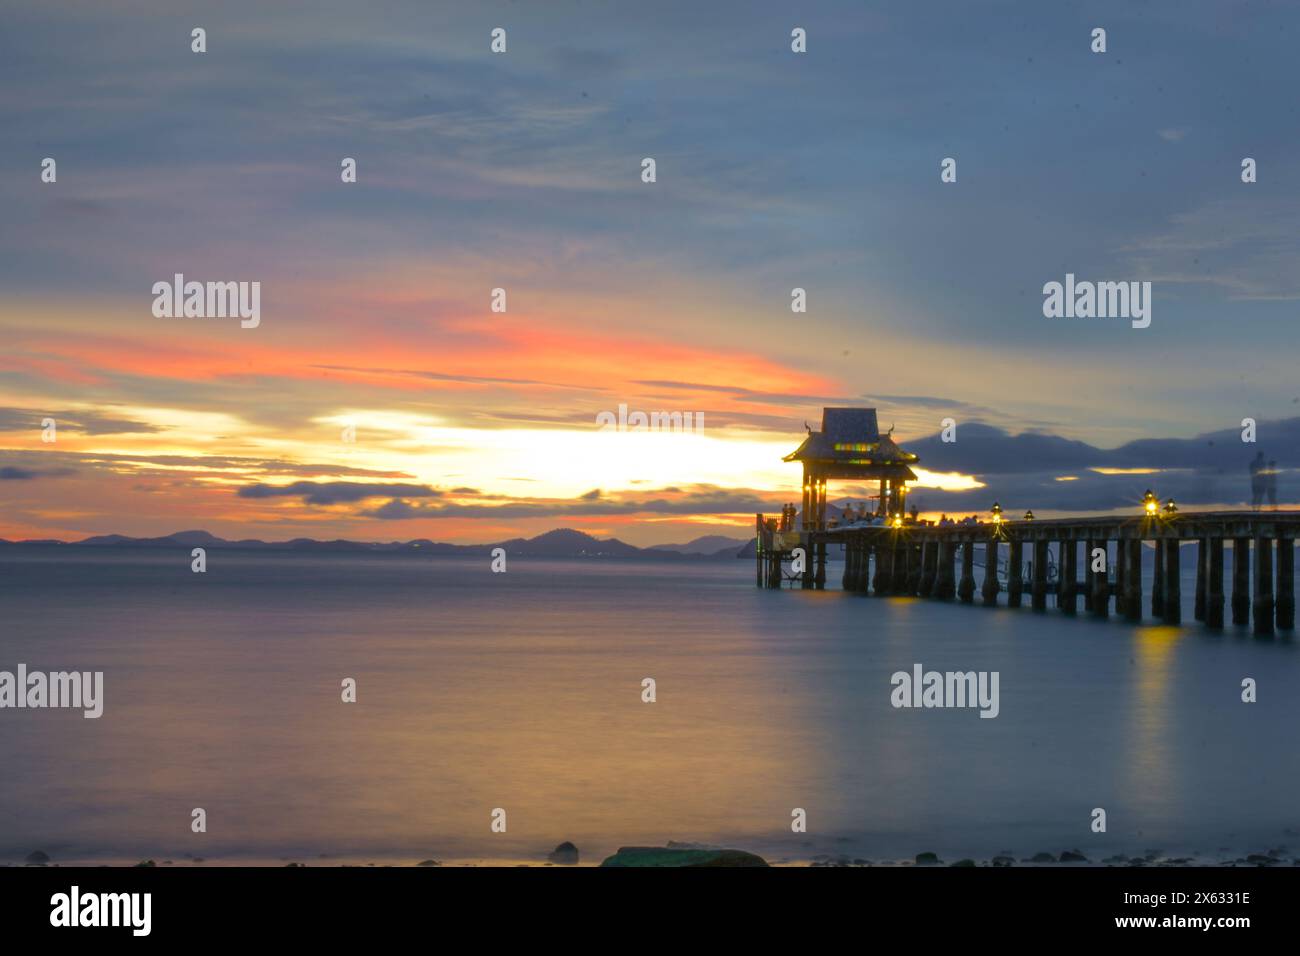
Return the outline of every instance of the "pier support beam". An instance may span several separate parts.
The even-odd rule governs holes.
[[[1250,609],[1249,587],[1250,547],[1249,538],[1239,537],[1233,541],[1233,588],[1231,601],[1233,625],[1243,625],[1249,623]]]
[[[926,598],[933,596],[936,584],[938,564],[938,550],[941,544],[937,541],[932,540],[923,543],[921,559],[921,576],[918,591],[919,596]]]
[[[1254,634],[1258,636],[1271,636],[1274,632],[1274,599],[1272,589],[1272,540],[1263,536],[1255,538]]]
[[[1064,614],[1072,616],[1077,613],[1078,573],[1077,562],[1078,542],[1073,540],[1062,540],[1059,544],[1059,555],[1057,593],[1057,606]]]
[[[1294,564],[1295,545],[1294,538],[1282,535],[1277,538],[1277,576],[1276,599],[1276,622],[1279,630],[1294,630],[1295,620]]]
[[[1126,578],[1122,585],[1125,590],[1125,602],[1124,617],[1131,622],[1140,622],[1142,618],[1142,542],[1139,538],[1121,542],[1127,551]]]
[[[1180,541],[1176,537],[1162,542],[1166,552],[1164,590],[1163,598],[1165,623],[1178,626],[1181,622]]]
[[[1093,609],[1094,581],[1094,575],[1091,558],[1092,551],[1095,546],[1095,541],[1089,537],[1084,543],[1085,558],[1084,565],[1084,583],[1083,588],[1085,613],[1092,613]]]
[[[956,588],[955,571],[955,554],[956,546],[954,542],[945,540],[939,543],[938,558],[939,562],[938,571],[934,592],[934,597],[941,600],[952,600],[955,595]]]
[[[1207,563],[1207,588],[1205,614],[1205,621],[1208,627],[1219,629],[1224,626],[1224,607],[1225,601],[1223,575],[1223,561],[1224,557],[1223,538],[1215,537],[1209,540]]]
[[[876,553],[876,569],[873,584],[874,592],[877,596],[889,593],[891,586],[891,579],[893,567],[894,552],[892,534],[882,536],[877,539],[875,547]]]
[[[1127,563],[1128,553],[1127,542],[1121,539],[1117,539],[1115,544],[1114,575],[1114,583],[1112,588],[1115,604],[1114,609],[1116,616],[1127,617],[1127,591],[1126,587],[1127,575]]]
[[[893,538],[894,553],[893,558],[893,568],[891,576],[891,593],[897,595],[906,594],[910,568],[910,544],[906,541],[901,533],[894,533]]]
[[[1091,542],[1087,556],[1088,566],[1093,575],[1092,600],[1092,608],[1091,613],[1097,618],[1107,618],[1109,614],[1110,584],[1109,579],[1109,561],[1108,540],[1103,539]],[[1099,549],[1104,552],[1104,559],[1101,570],[1094,570],[1093,549]]]
[[[1203,537],[1197,540],[1196,561],[1196,579],[1194,605],[1194,619],[1202,622],[1206,621],[1207,590],[1208,540]]]
[[[923,571],[923,560],[922,545],[918,543],[908,542],[906,548],[907,575],[906,580],[905,593],[910,596],[918,596],[920,589],[920,582]]]
[[[1023,587],[1023,542],[1017,538],[1009,541],[1008,576],[1007,596],[1008,607],[1017,608],[1021,606]]]
[[[1164,620],[1165,557],[1167,553],[1163,539],[1158,538],[1153,541],[1154,546],[1151,609],[1152,616],[1158,620]]]
[[[975,581],[973,573],[973,567],[974,545],[973,541],[967,540],[962,543],[963,568],[958,588],[958,597],[962,603],[973,603],[975,588]]]
[[[1038,540],[1033,542],[1033,553],[1031,591],[1031,606],[1034,611],[1045,611],[1047,604],[1047,566],[1048,544],[1047,540]]]
[[[1001,590],[997,575],[999,547],[996,535],[985,542],[985,568],[981,591],[984,607],[996,607],[998,603],[998,595]]]
[[[842,579],[842,589],[847,592],[855,591],[856,583],[858,547],[856,542],[849,540],[844,547],[844,567]]]

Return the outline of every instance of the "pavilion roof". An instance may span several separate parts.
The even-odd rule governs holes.
[[[803,462],[828,477],[853,478],[886,477],[915,480],[916,476],[908,466],[919,461],[918,456],[902,449],[889,434],[880,435],[875,408],[828,407],[824,410],[821,431],[811,431],[798,448],[782,460]]]

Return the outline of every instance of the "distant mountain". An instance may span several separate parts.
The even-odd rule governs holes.
[[[650,550],[659,550],[674,551],[684,554],[692,554],[713,555],[720,551],[730,549],[732,552],[748,543],[746,538],[732,538],[720,535],[710,535],[697,538],[685,544],[667,544],[651,546]]]
[[[0,545],[44,545],[135,548],[175,548],[244,549],[309,552],[394,552],[457,556],[486,556],[495,548],[503,548],[509,557],[524,556],[559,558],[611,558],[700,559],[733,557],[737,549],[747,545],[743,540],[712,536],[696,539],[689,547],[707,548],[713,542],[723,542],[723,547],[710,551],[703,550],[686,552],[664,546],[642,549],[613,538],[599,539],[575,529],[556,529],[532,538],[518,538],[490,544],[460,545],[422,539],[384,542],[360,542],[342,539],[324,541],[308,538],[297,538],[280,542],[268,542],[256,539],[226,540],[202,530],[188,530],[160,537],[137,538],[116,534],[93,536],[77,542],[44,541],[0,541]]]

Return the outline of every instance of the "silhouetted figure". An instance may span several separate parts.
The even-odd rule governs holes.
[[[1265,473],[1267,466],[1262,451],[1258,451],[1256,456],[1251,462],[1249,467],[1251,476],[1251,504],[1252,510],[1259,510],[1263,502],[1267,477]]]

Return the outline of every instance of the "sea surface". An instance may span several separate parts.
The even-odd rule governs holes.
[[[0,710],[0,864],[41,849],[56,862],[387,862],[505,860],[536,862],[567,839],[593,864],[622,846],[693,842],[741,847],[785,863],[830,856],[886,862],[932,850],[945,860],[1080,850],[1091,860],[1150,853],[1215,862],[1276,848],[1300,856],[1300,653],[1289,635],[1261,641],[1241,627],[1214,634],[1192,620],[1193,578],[1183,576],[1183,628],[1105,621],[843,593],[756,590],[752,561],[510,559],[507,573],[491,573],[487,560],[209,550],[207,573],[192,574],[188,551],[23,546],[0,549],[0,669],[104,671],[105,713],[96,721],[69,710]],[[927,670],[999,672],[1000,715],[982,720],[974,709],[894,709],[890,675],[919,663]],[[1258,681],[1258,703],[1240,700],[1245,677]],[[192,809],[206,810],[207,833],[191,833]],[[357,702],[341,701],[341,680],[357,680]],[[791,832],[793,809],[806,811],[807,833]],[[1091,831],[1094,807],[1106,810],[1106,833]],[[492,832],[492,812],[506,810],[506,833]],[[656,701],[643,703],[643,678],[656,681]]]

